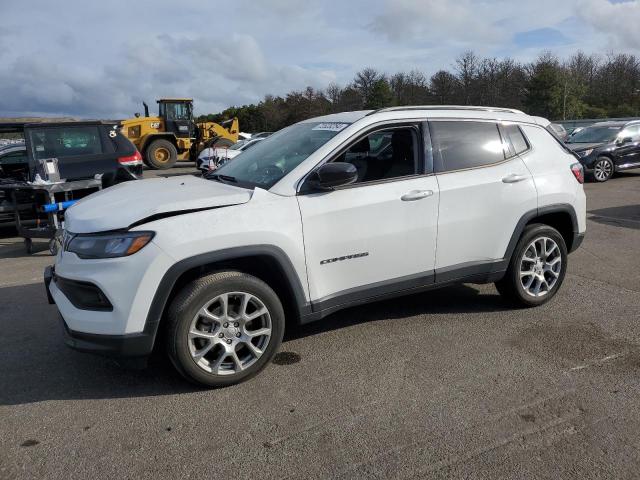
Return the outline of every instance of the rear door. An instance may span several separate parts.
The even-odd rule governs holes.
[[[503,259],[510,239],[518,222],[525,213],[537,208],[537,192],[531,175],[521,159],[513,152],[507,141],[502,138],[499,127],[495,121],[435,120],[429,122],[434,151],[434,160],[440,191],[437,252],[436,257],[436,282],[496,271],[498,262]]]

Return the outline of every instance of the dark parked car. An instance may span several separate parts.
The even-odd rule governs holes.
[[[640,121],[617,122],[611,121],[609,122],[600,122],[584,128],[570,136],[566,143],[579,157],[586,173],[597,182],[604,182],[611,178],[615,172],[635,168],[640,168]]]
[[[51,158],[57,158],[60,178],[69,181],[93,178],[97,174],[102,175],[102,184],[103,188],[125,181],[140,179],[143,172],[143,163],[140,154],[132,143],[120,133],[115,124],[101,121],[86,121],[82,122],[18,123],[0,123],[0,133],[20,134],[25,140],[0,147],[0,182],[6,183],[35,181],[38,161]],[[5,192],[0,192],[0,224],[13,220],[13,210]]]

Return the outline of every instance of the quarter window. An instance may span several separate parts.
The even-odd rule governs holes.
[[[522,153],[529,149],[529,146],[520,128],[516,125],[510,124],[503,127],[505,133],[509,139],[511,143],[514,148],[516,154]]]
[[[431,136],[436,160],[436,172],[444,172],[479,167],[504,161],[508,146],[502,141],[497,124],[489,122],[459,121],[432,121],[430,125]]]

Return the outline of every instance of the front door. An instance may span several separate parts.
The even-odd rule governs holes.
[[[331,160],[353,162],[359,173],[358,181],[352,185],[325,192],[300,195],[298,199],[302,218],[309,286],[314,312],[334,306],[432,283],[437,229],[438,187],[435,177],[425,170],[422,128],[417,124],[380,128],[361,137]]]
[[[168,102],[161,104],[161,113],[159,114],[164,118],[166,131],[174,133],[178,138],[189,138],[192,133],[192,121],[191,104],[184,102]]]

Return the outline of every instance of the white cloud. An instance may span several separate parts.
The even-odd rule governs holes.
[[[610,43],[611,48],[627,50],[631,49],[636,50],[640,49],[640,2],[636,1],[628,1],[621,3],[612,4],[607,0],[585,0],[580,2],[577,14],[588,24],[601,33],[605,34]]]
[[[372,30],[385,35],[392,41],[400,42],[408,40],[429,43],[435,41],[465,43],[480,41],[491,43],[504,39],[504,32],[500,29],[492,28],[491,24],[478,20],[487,16],[482,13],[483,6],[468,0],[461,0],[454,2],[447,0],[391,0],[386,2],[385,8],[382,13],[376,16],[371,24]]]
[[[160,96],[192,96],[198,113],[216,112],[230,105],[257,102],[267,94],[282,94],[311,85],[322,89],[331,81],[346,84],[358,70],[370,66],[389,73],[417,68],[429,74],[441,68],[451,68],[456,57],[469,48],[484,56],[511,56],[528,62],[541,50],[536,44],[516,47],[512,40],[517,33],[546,28],[559,30],[568,41],[553,48],[564,57],[579,49],[601,53],[611,49],[640,53],[640,2],[611,4],[606,0],[383,0],[327,0],[311,4],[297,0],[279,0],[220,2],[145,0],[113,0],[108,3],[66,0],[63,8],[49,0],[31,0],[27,2],[3,2],[3,27],[0,31],[0,116],[47,113],[83,117],[122,118],[140,110],[140,101],[145,100],[150,104]]]

